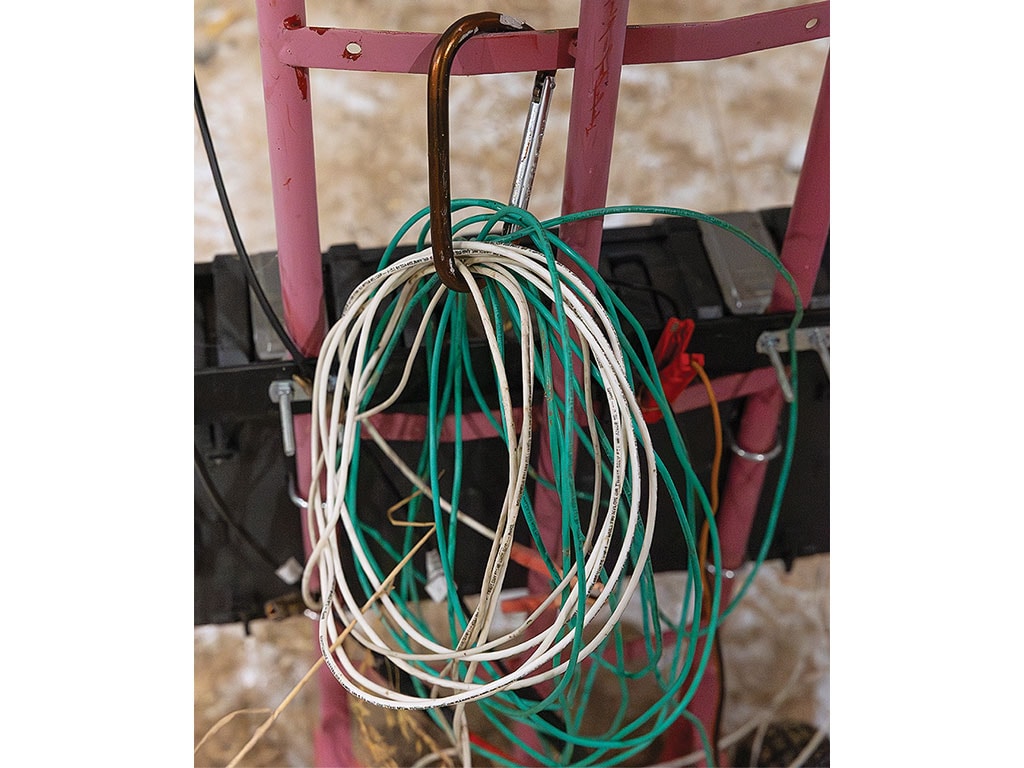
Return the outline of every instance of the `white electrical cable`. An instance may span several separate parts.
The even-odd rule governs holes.
[[[801,768],[804,764],[813,754],[829,733],[827,724],[818,728],[814,734],[794,760],[790,764],[787,768]]]
[[[757,768],[764,739],[771,724],[769,719],[765,718],[758,727],[751,745],[750,755],[749,768]]]
[[[428,753],[412,764],[409,768],[428,768],[434,763],[440,760],[452,757],[457,753],[457,748],[451,747],[436,752]]]
[[[458,642],[447,645],[419,630],[385,591],[371,610],[380,621],[371,621],[342,568],[343,556],[353,560],[371,590],[381,590],[384,584],[357,531],[356,515],[346,506],[351,461],[363,431],[383,448],[386,444],[367,419],[389,407],[401,396],[429,323],[449,294],[439,282],[431,291],[396,390],[372,407],[363,403],[380,376],[381,361],[417,291],[433,274],[433,253],[428,249],[390,264],[357,287],[322,345],[312,395],[311,465],[317,468],[308,506],[312,551],[302,585],[307,602],[314,571],[324,591],[319,629],[321,648],[329,670],[350,693],[382,707],[416,709],[456,706],[455,731],[465,730],[463,704],[500,692],[531,686],[554,678],[592,653],[612,632],[638,586],[653,537],[657,496],[656,461],[646,424],[633,395],[614,325],[589,289],[568,269],[556,267],[565,327],[548,326],[551,335],[565,343],[575,338],[583,375],[584,411],[595,449],[595,494],[589,524],[582,534],[581,563],[569,563],[547,597],[518,627],[498,637],[490,636],[506,571],[529,467],[532,438],[529,414],[534,383],[535,327],[542,323],[527,295],[528,288],[553,303],[558,297],[545,256],[524,248],[476,242],[456,262],[470,288],[469,299],[482,319],[491,312],[476,279],[500,286],[520,318],[522,425],[517,429],[512,411],[511,386],[502,364],[501,348],[489,323],[483,323],[486,342],[493,356],[508,450],[507,489],[490,537],[492,544],[478,602]],[[350,637],[369,651],[382,656],[426,686],[431,696],[415,696],[393,690],[361,672],[344,647],[331,648],[349,623],[354,624]],[[605,468],[597,443],[595,391],[604,397],[612,453]],[[550,609],[558,609],[553,625],[529,638],[525,634]],[[507,661],[508,673],[489,677],[480,674],[481,664]],[[416,489],[426,493],[431,483],[418,479],[407,465],[395,463]],[[381,627],[400,633],[412,651],[396,647]],[[602,472],[608,471],[609,500],[601,504]],[[623,536],[614,563],[607,563],[616,534]],[[427,496],[449,515],[450,503]],[[591,387],[591,366],[604,386]],[[378,319],[388,305],[391,313],[381,329]],[[465,761],[468,739],[457,738]],[[331,375],[337,370],[337,388],[331,392]],[[595,630],[584,643],[583,629]],[[456,661],[466,663],[458,676]]]

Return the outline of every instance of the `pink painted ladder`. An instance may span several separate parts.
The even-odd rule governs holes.
[[[574,75],[562,205],[563,214],[598,208],[605,205],[621,68],[627,64],[714,60],[829,37],[829,1],[820,2],[720,21],[649,26],[627,26],[628,0],[581,1],[578,28],[478,35],[465,43],[452,67],[453,75],[574,69]],[[280,275],[286,327],[304,354],[315,355],[326,331],[317,202],[309,68],[425,74],[439,34],[306,26],[304,0],[256,0]],[[829,79],[827,62],[781,257],[805,299],[811,295],[829,229]],[[718,516],[725,567],[736,569],[742,564],[764,477],[764,463],[732,462]],[[749,451],[767,451],[775,441],[782,398],[773,369],[765,368],[742,378],[715,381],[716,393],[748,398],[737,441]],[[316,762],[323,765],[356,765],[348,736],[347,704],[344,692],[326,671],[321,688],[322,716],[315,735]],[[565,226],[562,235],[594,267],[599,258],[603,221],[594,219]],[[295,415],[299,487],[309,487],[309,415]],[[709,723],[717,693],[714,675],[708,675],[691,708],[703,721]],[[681,755],[696,744],[688,725],[672,733],[671,755]],[[552,494],[539,494],[536,507],[539,519],[557,520],[560,511]],[[769,311],[792,311],[792,301],[783,285],[777,285]],[[680,411],[705,405],[707,400],[687,395],[674,406]],[[557,525],[545,534],[545,544],[557,546]]]

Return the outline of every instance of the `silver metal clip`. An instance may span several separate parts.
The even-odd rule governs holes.
[[[789,380],[789,376],[782,361],[780,354],[780,348],[784,351],[789,351],[785,336],[780,337],[772,332],[765,332],[759,338],[757,344],[757,351],[768,355],[771,362],[776,371],[777,376],[784,398],[789,403],[793,402],[794,396]]]
[[[759,336],[756,345],[757,352],[767,354],[776,371],[780,386],[787,402],[793,402],[793,392],[790,384],[789,377],[782,360],[781,353],[790,351],[787,331],[766,331]],[[826,374],[829,375],[829,327],[815,327],[797,329],[794,334],[794,342],[796,351],[814,350],[820,355]]]
[[[523,136],[510,199],[510,205],[524,209],[528,207],[552,95],[555,85],[555,71],[541,71],[536,73],[532,97]],[[507,222],[502,233],[509,234],[518,228]]]

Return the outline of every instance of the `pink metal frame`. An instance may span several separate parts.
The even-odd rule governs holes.
[[[453,76],[574,68],[574,75],[563,193],[563,214],[605,205],[621,68],[625,65],[712,60],[829,37],[829,1],[820,2],[720,21],[642,26],[627,26],[628,0],[580,1],[579,28],[478,35],[465,43],[452,67]],[[256,0],[280,274],[286,326],[304,354],[315,355],[326,331],[317,202],[309,68],[425,74],[439,34],[307,26],[304,0]],[[829,228],[829,70],[827,60],[781,258],[796,280],[802,298],[810,297]],[[718,398],[746,397],[738,443],[751,452],[768,451],[775,443],[783,400],[772,368],[714,381]],[[742,565],[765,474],[764,463],[733,461],[730,465],[718,518],[725,566],[734,569]],[[314,734],[317,764],[356,765],[349,738],[347,704],[342,688],[327,673],[321,686],[321,721]],[[562,235],[593,265],[597,265],[603,222],[596,219],[567,226]],[[309,484],[309,415],[295,416],[300,489]],[[695,714],[710,723],[718,685],[709,673],[692,707]],[[679,755],[696,745],[690,727],[682,723],[669,737],[666,754]],[[792,298],[783,283],[777,283],[770,311],[793,310]],[[696,389],[681,396],[674,405],[678,413],[708,403]],[[407,419],[382,423],[395,438],[420,427]],[[538,517],[543,519],[542,507],[556,502],[538,498]]]

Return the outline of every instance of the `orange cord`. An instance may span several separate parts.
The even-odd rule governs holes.
[[[719,480],[723,451],[723,433],[719,408],[712,384],[703,367],[691,358],[691,365],[701,380],[707,392],[714,425],[715,449],[712,466],[709,497],[711,517],[717,514],[719,503]],[[713,749],[717,750],[721,738],[720,733],[725,694],[725,678],[719,633],[715,633],[712,643],[713,663],[717,671],[718,683],[718,697],[715,718],[712,728],[712,741]],[[698,560],[703,588],[702,605],[705,611],[711,613],[711,587],[707,565],[707,553],[709,537],[709,523],[706,519],[702,526],[698,547]]]

